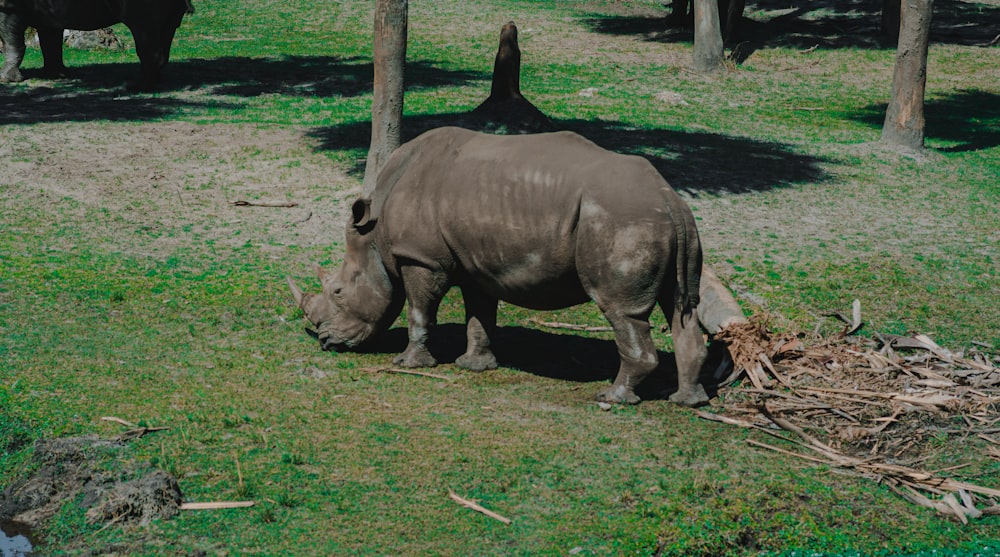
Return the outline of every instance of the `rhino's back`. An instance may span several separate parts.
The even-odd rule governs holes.
[[[666,183],[646,160],[614,154],[571,132],[513,136],[494,136],[456,128],[441,128],[418,137],[394,154],[379,185],[385,200],[383,222],[386,245],[394,257],[414,260],[469,276],[496,296],[518,305],[541,309],[564,307],[588,300],[591,282],[600,281],[614,250],[649,267],[653,281],[659,280],[672,252],[672,225],[664,213]]]

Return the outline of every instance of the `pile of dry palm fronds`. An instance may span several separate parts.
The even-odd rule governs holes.
[[[980,438],[989,456],[1000,459],[1000,425],[1000,359],[978,348],[959,353],[942,348],[925,336],[903,337],[877,334],[875,341],[849,335],[860,327],[859,306],[855,306],[855,320],[838,336],[809,344],[792,335],[774,336],[759,322],[732,324],[714,337],[725,344],[736,365],[714,405],[718,413],[700,412],[702,417],[734,425],[758,429],[804,448],[791,451],[756,441],[750,442],[763,448],[854,471],[879,480],[910,501],[956,516],[964,522],[985,513],[1000,514],[1000,490],[951,479],[942,474],[964,467],[961,463],[931,473],[913,467],[925,460],[923,450],[932,438],[949,435]]]

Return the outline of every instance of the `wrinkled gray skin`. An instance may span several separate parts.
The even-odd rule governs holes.
[[[657,303],[671,322],[680,386],[669,400],[691,406],[708,401],[698,377],[707,352],[695,312],[698,299],[702,254],[694,219],[690,209],[646,159],[612,153],[571,132],[515,136],[488,135],[457,128],[440,128],[424,134],[396,150],[379,176],[373,199],[356,200],[346,232],[346,255],[337,273],[319,271],[323,292],[319,295],[305,294],[289,279],[294,297],[315,327],[323,350],[353,350],[393,323],[407,300],[409,345],[393,362],[406,368],[436,365],[426,345],[441,300],[452,285],[460,287],[466,307],[467,350],[455,363],[472,371],[497,367],[491,347],[499,300],[531,309],[548,310],[563,308],[593,300],[613,326],[621,363],[615,383],[597,395],[598,400],[617,403],[638,403],[634,388],[657,367],[658,359],[648,320]]]
[[[133,35],[140,64],[140,79],[136,87],[144,89],[152,88],[160,81],[161,71],[168,61],[172,39],[184,15],[193,9],[189,0],[0,0],[0,37],[4,44],[4,63],[0,73],[0,82],[18,82],[24,80],[19,68],[25,53],[24,33],[28,26],[36,28],[43,56],[43,76],[58,77],[65,75],[62,51],[63,29],[95,30],[121,22],[127,26]]]

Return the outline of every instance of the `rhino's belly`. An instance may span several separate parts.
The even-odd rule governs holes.
[[[479,273],[473,277],[480,287],[496,298],[517,306],[537,310],[548,310],[561,309],[583,303],[590,300],[580,283],[575,268],[565,272],[553,273],[539,272],[538,270],[512,265],[505,268]]]
[[[60,1],[41,3],[36,2],[36,11],[30,19],[33,25],[90,31],[108,27],[121,21],[117,14],[108,9],[107,2],[83,1],[73,1],[66,0]]]

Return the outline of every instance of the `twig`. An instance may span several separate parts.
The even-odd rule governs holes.
[[[994,46],[1000,44],[1000,34],[999,34],[990,41],[985,43],[981,43],[975,46],[987,47]]]
[[[140,427],[126,431],[116,436],[114,440],[121,441],[126,441],[134,439],[138,439],[146,435],[146,434],[158,431],[162,431],[170,429],[169,427]]]
[[[112,416],[105,416],[100,418],[101,420],[106,421],[114,422],[131,428],[135,428],[140,427],[135,424],[120,418]]]
[[[183,503],[179,506],[180,510],[212,510],[219,509],[242,508],[254,506],[255,502],[253,501],[229,501],[227,502],[199,502]]]
[[[298,206],[298,203],[290,202],[253,202],[241,200],[231,202],[231,205],[238,206],[267,207],[289,208]]]
[[[538,325],[549,328],[558,329],[564,329],[588,332],[608,332],[613,331],[613,327],[603,326],[589,326],[558,322],[548,322],[539,320],[535,318],[530,318],[529,321]]]
[[[306,217],[303,219],[289,223],[284,224],[284,228],[288,228],[294,225],[301,224],[305,223],[305,222],[309,221],[313,214],[313,212],[309,211]]]
[[[717,414],[696,409],[692,411],[698,416],[704,419],[730,425],[747,428],[756,428],[761,426],[749,421],[731,417]]]
[[[465,507],[488,516],[508,525],[512,523],[512,520],[487,509],[474,502],[457,495],[453,490],[449,489],[448,492],[451,499],[456,502]]]
[[[406,369],[377,367],[373,367],[371,368],[361,368],[360,371],[372,373],[391,373],[413,375],[433,378],[448,381],[452,381],[452,377],[443,375]]]

